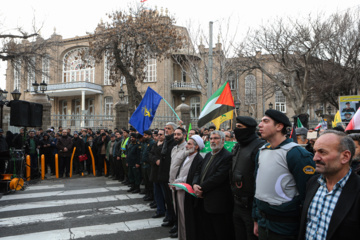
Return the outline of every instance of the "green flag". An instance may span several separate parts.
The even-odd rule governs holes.
[[[225,141],[224,147],[227,151],[231,152],[234,146],[237,142],[235,142]],[[206,141],[208,142],[205,142],[205,147],[199,152],[205,154],[209,152],[211,152],[210,141]]]
[[[299,128],[303,128],[304,127],[301,122],[299,118],[297,118],[297,127]]]
[[[192,126],[190,122],[189,125],[187,137],[187,142],[189,139],[189,134],[192,129]]]

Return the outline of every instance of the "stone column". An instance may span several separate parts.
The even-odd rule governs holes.
[[[175,111],[182,121],[184,126],[188,127],[191,120],[190,115],[190,106],[184,103],[181,103],[180,105],[175,108]]]
[[[32,102],[38,103],[43,105],[42,124],[42,128],[45,130],[51,127],[51,108],[52,106],[46,94],[38,93],[36,94],[34,94],[32,98]]]
[[[123,127],[128,128],[128,121],[129,123],[128,114],[128,104],[126,104],[120,101],[115,104],[115,110],[116,114],[115,115],[115,126],[113,126],[113,128],[117,127],[119,129]]]

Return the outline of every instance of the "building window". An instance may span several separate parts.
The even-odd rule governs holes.
[[[144,82],[156,82],[156,59],[151,58],[146,61],[147,64],[146,69],[146,77]]]
[[[191,115],[192,118],[198,118],[200,114],[200,97],[193,97],[191,98],[190,99]]]
[[[28,63],[27,70],[27,89],[30,90],[32,86],[32,85],[35,81],[36,77],[35,70],[36,58],[32,56]]]
[[[108,53],[105,53],[104,62],[104,85],[111,85],[110,76],[110,64],[109,64],[110,62],[108,57]]]
[[[104,115],[107,117],[111,117],[113,114],[113,98],[111,97],[105,97],[104,101],[105,103],[105,110]]]
[[[74,82],[78,81],[87,82],[94,82],[95,76],[95,61],[93,57],[89,55],[87,46],[81,48],[77,48],[70,51],[66,53],[63,59],[63,82]]]
[[[232,71],[228,73],[228,77],[227,81],[229,82],[230,88],[232,90],[236,90],[236,84],[234,71],[233,73]]]
[[[275,96],[275,109],[284,113],[286,113],[286,98],[282,92],[283,91],[276,91]]]
[[[254,75],[249,75],[245,77],[245,104],[255,104],[256,102],[256,79]]]
[[[49,84],[50,68],[50,60],[49,56],[45,56],[42,60],[42,82],[46,82],[44,83]]]
[[[182,82],[186,82],[186,71],[184,70],[182,70]]]
[[[17,89],[20,91],[21,91],[21,61],[15,61],[14,66],[14,90]]]

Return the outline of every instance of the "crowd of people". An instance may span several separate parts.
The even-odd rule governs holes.
[[[238,116],[233,130],[217,130],[213,127],[187,131],[180,125],[170,122],[161,129],[146,130],[142,135],[132,127],[108,131],[104,129],[94,132],[90,129],[84,129],[71,133],[70,129],[30,131],[26,138],[23,129],[15,136],[8,135],[4,138],[0,129],[0,150],[11,147],[23,148],[31,158],[32,169],[37,170],[38,152],[45,155],[47,169],[54,175],[54,154],[58,152],[60,177],[69,177],[71,150],[76,147],[73,163],[74,174],[82,175],[92,174],[92,170],[90,147],[96,162],[96,176],[104,176],[104,165],[108,169],[105,176],[129,186],[128,192],[145,194],[144,199],[154,211],[153,218],[163,218],[162,227],[169,227],[170,237],[189,240],[234,239],[240,240],[257,239],[353,239],[360,234],[360,142],[360,133],[346,134],[342,128],[324,131],[315,138],[308,139],[308,128],[297,128],[295,142],[289,136],[290,121],[282,112],[271,109],[266,111],[259,125],[254,118],[246,116]],[[192,187],[195,197],[176,184],[188,184]],[[224,148],[225,141],[236,141],[231,153]],[[205,154],[200,153],[208,140],[212,151]]]

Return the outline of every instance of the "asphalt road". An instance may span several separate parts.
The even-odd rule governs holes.
[[[15,240],[30,239],[38,240],[67,239],[129,239],[133,240],[140,239],[169,239],[169,228],[160,227],[163,218],[155,219],[151,218],[154,212],[143,199],[143,195],[127,193],[128,187],[116,181],[103,177],[84,176],[80,177],[58,179],[52,178],[29,185],[23,190],[1,196],[0,201],[0,240],[7,239]]]

